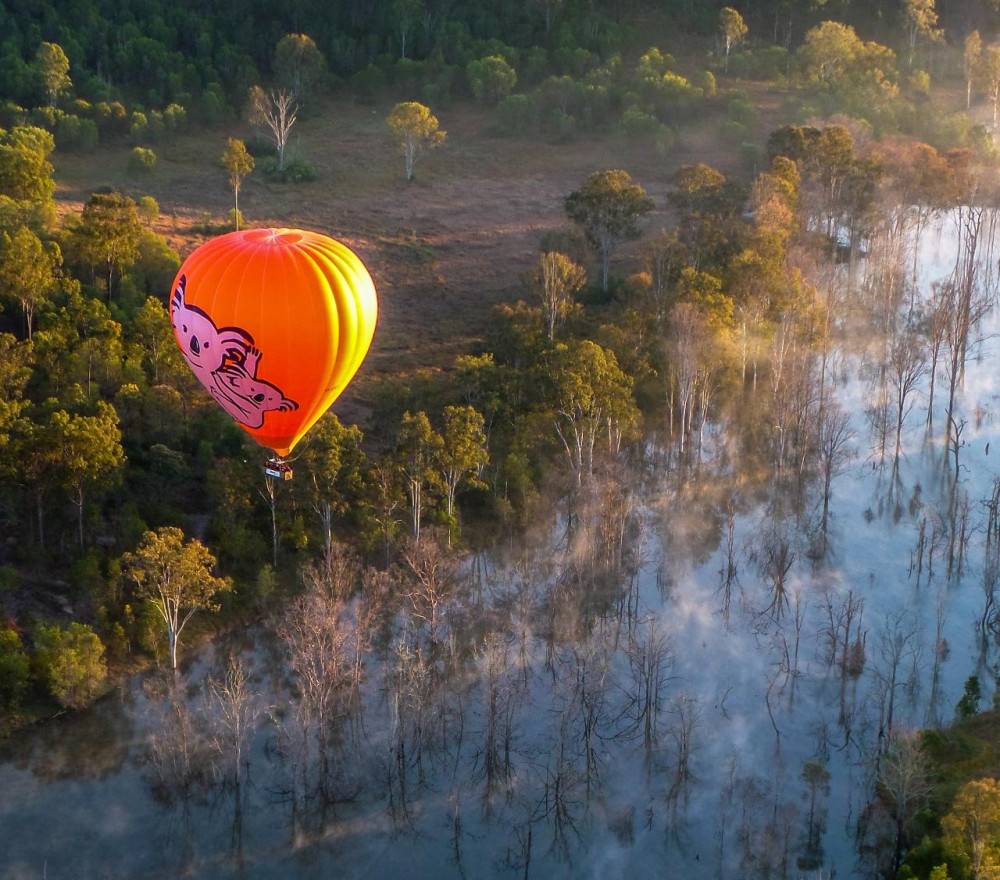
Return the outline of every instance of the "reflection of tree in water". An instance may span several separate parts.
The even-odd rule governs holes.
[[[28,770],[41,780],[49,783],[59,780],[101,780],[121,771],[128,758],[135,725],[127,706],[131,701],[124,688],[101,700],[89,709],[62,716],[13,736],[0,747],[0,759],[11,760],[17,767]]]

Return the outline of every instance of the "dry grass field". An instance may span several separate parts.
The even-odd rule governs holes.
[[[591,171],[623,167],[645,188],[657,206],[644,225],[651,232],[669,224],[667,196],[671,174],[683,163],[706,162],[728,172],[741,171],[735,150],[717,137],[723,102],[683,130],[672,153],[659,156],[649,142],[631,142],[623,135],[584,136],[564,145],[533,138],[500,138],[489,134],[496,116],[480,107],[461,104],[437,113],[448,143],[419,157],[414,182],[406,182],[402,157],[390,141],[385,119],[390,105],[364,108],[347,99],[332,99],[312,109],[294,127],[289,149],[316,169],[316,181],[299,184],[272,184],[256,172],[245,179],[240,202],[247,226],[295,225],[324,232],[349,243],[369,266],[380,294],[381,312],[378,332],[362,377],[450,364],[454,356],[475,346],[494,303],[524,297],[521,277],[535,259],[542,234],[567,226],[562,201]],[[184,257],[204,239],[190,230],[207,213],[220,223],[232,206],[232,193],[220,158],[227,136],[248,137],[246,129],[235,120],[231,126],[195,131],[153,147],[159,159],[156,172],[141,182],[127,178],[128,145],[114,146],[90,155],[57,155],[55,161],[60,211],[78,211],[92,190],[103,185],[117,186],[135,197],[151,194],[162,208],[157,228]],[[625,269],[636,245],[630,245],[617,259],[618,272]],[[773,113],[763,112],[760,142],[766,135]]]

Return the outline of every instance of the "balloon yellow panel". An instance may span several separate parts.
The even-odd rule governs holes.
[[[189,367],[222,408],[262,445],[284,457],[336,400],[357,372],[372,342],[379,311],[374,283],[359,257],[342,243],[319,233],[297,229],[275,228],[237,231],[213,239],[198,247],[184,262],[174,282],[170,311],[175,336]]]

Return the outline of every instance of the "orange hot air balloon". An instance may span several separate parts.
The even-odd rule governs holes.
[[[345,245],[316,232],[282,228],[240,230],[203,243],[184,261],[174,282],[170,311],[175,337],[191,370],[215,399],[257,442],[284,457],[339,396],[360,367],[373,338],[378,310],[375,286],[362,261]]]

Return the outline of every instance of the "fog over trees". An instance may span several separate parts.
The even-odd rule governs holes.
[[[977,0],[821,4],[665,2],[654,7],[580,2],[259,4],[252,17],[188,2],[152,2],[128,12],[101,2],[0,12],[0,542],[0,877],[175,875],[574,877],[592,874],[770,878],[988,878],[1000,871],[996,767],[1000,558],[998,383],[1000,12]],[[351,244],[371,268],[381,296],[380,324],[369,359],[347,393],[294,450],[292,481],[260,473],[266,456],[217,406],[182,363],[167,304],[181,259],[209,236],[251,226],[319,227]]]

